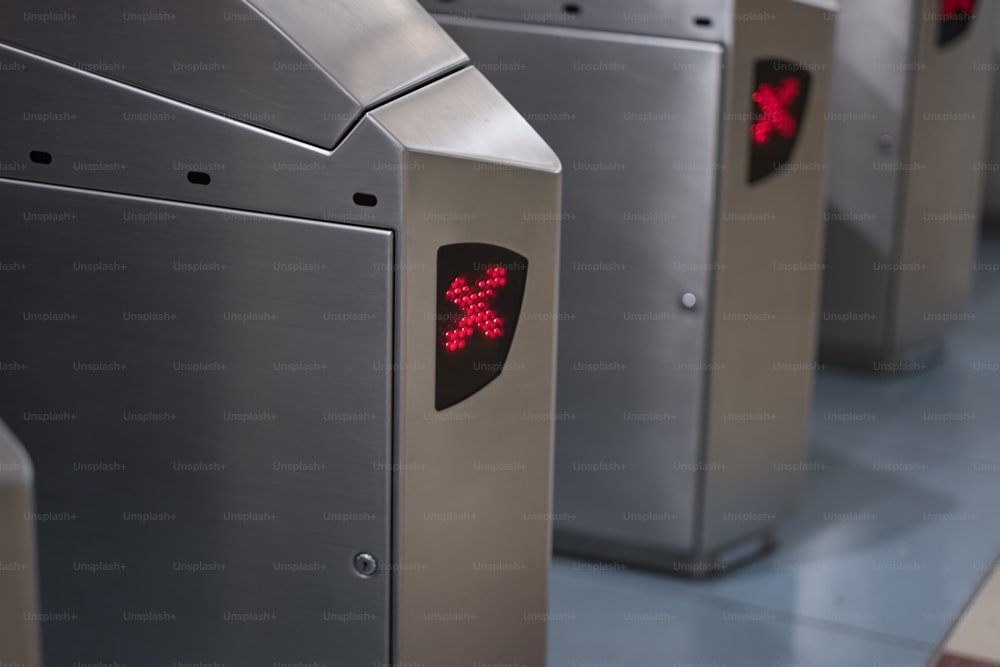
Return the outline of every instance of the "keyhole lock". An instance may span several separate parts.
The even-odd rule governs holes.
[[[357,573],[363,577],[368,578],[372,577],[378,572],[378,561],[374,556],[366,552],[361,552],[354,557],[353,564]]]

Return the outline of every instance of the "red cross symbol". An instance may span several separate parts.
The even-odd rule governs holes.
[[[954,20],[962,17],[960,15],[968,15],[973,13],[975,8],[975,0],[943,0],[942,5],[942,13],[946,20]]]
[[[466,339],[473,335],[477,328],[489,339],[494,339],[503,335],[504,320],[491,309],[489,304],[496,295],[496,290],[506,284],[506,268],[494,266],[487,269],[483,275],[476,281],[475,288],[469,285],[465,277],[459,276],[452,281],[450,288],[444,295],[463,312],[455,328],[445,332],[445,348],[451,352],[463,349],[466,345]]]
[[[764,82],[751,97],[762,111],[752,126],[752,133],[753,141],[757,144],[766,144],[775,132],[786,138],[794,136],[797,129],[796,119],[789,113],[788,108],[798,96],[800,91],[800,85],[797,79],[790,77],[785,77],[777,88]]]

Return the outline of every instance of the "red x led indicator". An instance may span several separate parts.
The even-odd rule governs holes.
[[[503,372],[516,332],[526,285],[528,259],[513,250],[496,245],[480,243],[459,243],[440,246],[437,254],[435,338],[435,409],[443,410],[470,397],[499,377]]]
[[[773,86],[767,83],[762,83],[751,97],[762,112],[752,126],[752,135],[754,143],[761,145],[768,143],[774,134],[787,138],[794,137],[797,130],[797,121],[788,108],[793,104],[800,94],[800,83],[795,77],[785,77],[778,86]]]
[[[752,184],[769,176],[781,173],[792,158],[797,141],[806,118],[805,113],[809,95],[811,77],[804,64],[786,60],[758,60],[755,65],[754,91],[748,104],[751,118],[750,129],[750,153],[748,182]]]
[[[462,316],[455,327],[444,332],[445,341],[444,346],[450,353],[465,348],[467,338],[472,337],[478,329],[487,339],[495,339],[503,335],[504,320],[494,312],[490,304],[497,295],[497,291],[506,284],[507,272],[503,267],[496,266],[488,268],[476,281],[474,287],[469,285],[467,280],[463,275],[454,279],[445,294],[448,300],[460,309]]]
[[[974,0],[943,0],[941,13],[943,14],[946,20],[953,20],[962,15],[972,14],[975,8],[975,4]]]

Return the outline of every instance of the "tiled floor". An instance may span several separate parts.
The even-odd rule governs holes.
[[[1000,270],[1000,235],[984,236],[972,311],[977,318],[961,326],[950,339],[940,362],[925,371],[888,375],[828,368],[819,374],[814,407],[810,459],[826,467],[810,473],[800,511],[779,528],[779,549],[752,564],[713,580],[691,581],[633,570],[595,568],[594,564],[556,557],[552,571],[549,664],[553,667],[758,667],[923,667],[952,627],[1000,553]]]

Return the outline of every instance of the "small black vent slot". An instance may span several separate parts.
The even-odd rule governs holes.
[[[374,207],[377,205],[378,201],[375,195],[366,193],[356,192],[353,196],[353,201],[357,206]]]
[[[29,155],[30,160],[35,163],[42,164],[50,164],[52,161],[52,156],[50,153],[43,151],[31,151]]]
[[[189,171],[187,175],[187,179],[190,183],[200,185],[208,185],[211,181],[210,175],[204,172],[196,171]]]

